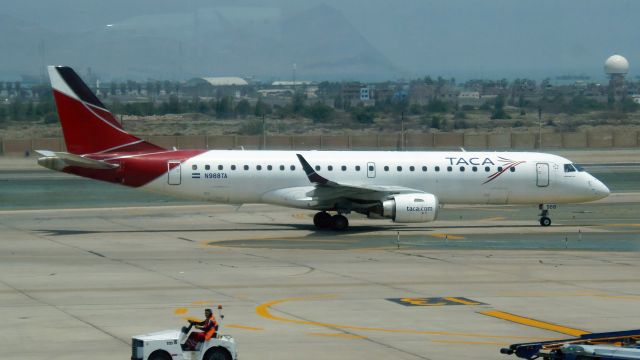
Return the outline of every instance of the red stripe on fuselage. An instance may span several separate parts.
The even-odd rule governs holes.
[[[64,172],[97,180],[120,184],[133,187],[139,187],[145,185],[163,175],[167,173],[167,164],[169,160],[177,160],[181,163],[193,157],[206,152],[206,150],[168,150],[151,153],[139,153],[127,152],[96,154],[86,155],[87,158],[98,160],[104,160],[109,163],[118,164],[118,168],[105,170],[101,169],[91,169],[71,166],[64,169]]]

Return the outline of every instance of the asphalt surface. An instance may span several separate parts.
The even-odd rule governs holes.
[[[500,359],[500,346],[539,339],[564,338],[576,333],[636,328],[640,320],[640,267],[639,180],[635,163],[587,169],[615,190],[610,198],[591,204],[563,206],[552,212],[553,226],[544,229],[537,224],[536,208],[517,206],[446,206],[437,222],[413,226],[351,217],[352,232],[316,231],[310,223],[313,213],[264,205],[226,206],[179,202],[106,184],[26,169],[0,171],[0,337],[0,354],[2,359],[129,359],[132,335],[183,326],[185,317],[200,317],[204,307],[223,305],[225,314],[221,332],[231,334],[238,340],[241,359],[351,359],[374,358],[421,359]]]

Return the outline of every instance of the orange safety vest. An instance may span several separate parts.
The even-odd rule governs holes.
[[[213,315],[212,314],[211,318],[205,320],[205,326],[209,328],[206,332],[205,335],[205,341],[209,340],[215,335],[217,323]]]

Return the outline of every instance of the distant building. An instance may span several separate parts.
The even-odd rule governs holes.
[[[436,82],[415,81],[410,83],[408,87],[408,91],[409,101],[413,104],[424,105],[428,105],[431,101],[436,100],[452,103],[456,102],[459,90],[452,81],[440,79]]]
[[[257,91],[259,95],[263,96],[264,97],[290,97],[294,94],[293,90],[289,89],[263,89]]]
[[[363,101],[369,101],[370,99],[370,89],[367,87],[364,87],[360,88],[360,100]]]
[[[379,84],[375,84],[372,88],[371,86],[370,99],[371,97],[377,102],[384,102],[388,101],[392,98],[395,91],[391,83],[383,83]]]
[[[618,100],[618,101],[626,95],[626,91],[624,81],[625,76],[628,72],[629,68],[629,63],[626,58],[620,55],[612,55],[605,61],[604,68],[605,72],[609,77],[609,97],[613,100]]]
[[[247,86],[249,82],[239,77],[204,77],[200,78],[213,86]]]
[[[313,85],[314,83],[313,81],[301,80],[297,80],[295,81],[276,81],[272,82],[271,86],[276,86],[287,87],[298,86],[303,85],[301,86]]]
[[[484,103],[481,97],[480,92],[476,91],[468,91],[466,92],[461,92],[458,96],[457,100],[460,107],[466,106],[475,108],[479,107]]]
[[[356,102],[360,100],[360,89],[364,87],[365,85],[358,82],[348,82],[342,84],[340,94],[343,101],[350,103],[355,100]]]
[[[199,78],[192,78],[185,83],[182,89],[182,93],[192,96],[215,96],[213,97],[231,96],[236,97],[236,94],[239,89],[244,88],[248,86],[248,82],[240,77],[203,77]],[[245,89],[240,92],[246,91]]]
[[[413,104],[423,105],[427,105],[430,101],[436,97],[436,88],[434,85],[421,82],[415,82],[411,83],[409,91],[410,97],[410,102]]]

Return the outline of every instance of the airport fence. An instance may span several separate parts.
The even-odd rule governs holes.
[[[638,131],[599,131],[552,133],[543,133],[541,139],[537,133],[457,133],[449,132],[429,133],[383,134],[357,135],[278,135],[256,136],[230,135],[174,136],[140,136],[146,140],[165,148],[190,149],[242,149],[295,150],[406,150],[410,151],[438,149],[457,149],[462,147],[468,150],[520,150],[543,149],[576,149],[591,148],[595,149],[618,148],[637,148],[640,143]],[[33,155],[33,150],[45,149],[55,151],[65,151],[65,145],[62,138],[35,138],[31,139],[0,139],[2,156],[24,156],[27,152]]]

